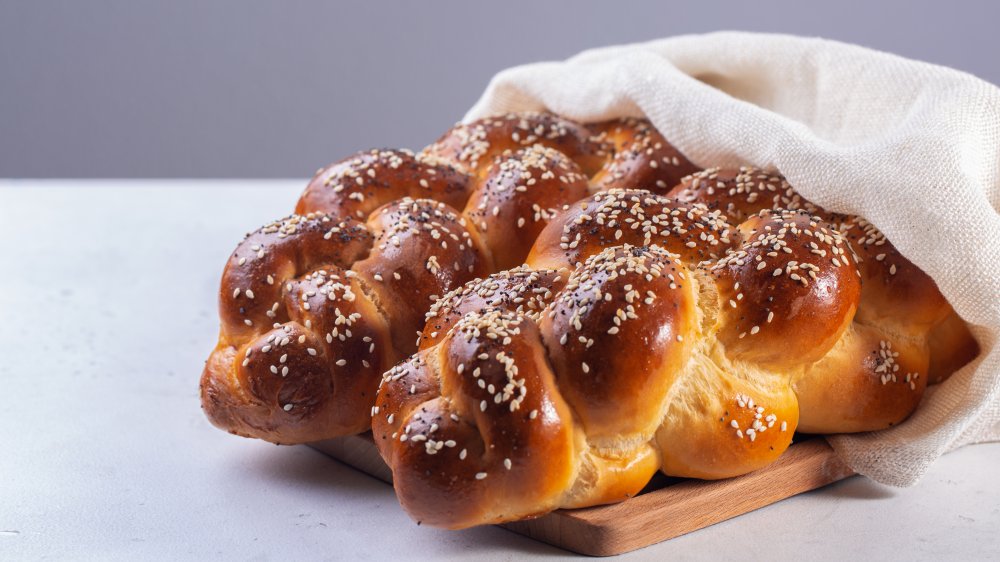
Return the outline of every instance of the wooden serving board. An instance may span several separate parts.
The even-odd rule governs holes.
[[[824,439],[812,438],[795,444],[770,466],[740,477],[716,481],[669,478],[659,473],[639,495],[620,503],[573,510],[558,510],[543,517],[501,525],[512,531],[578,553],[596,556],[615,555],[647,546],[688,533],[846,478],[855,473],[838,459]],[[350,466],[390,484],[392,480],[391,472],[378,453],[369,433],[310,444],[310,446]]]

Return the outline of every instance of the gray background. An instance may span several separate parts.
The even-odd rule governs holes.
[[[319,166],[362,148],[393,146],[417,148],[433,140],[474,102],[492,74],[507,66],[539,60],[565,58],[585,48],[686,33],[736,29],[816,35],[856,43],[962,69],[1000,84],[1000,2],[853,1],[797,2],[757,1],[725,3],[523,1],[457,2],[260,2],[241,0],[78,1],[0,0],[0,177],[305,177]]]

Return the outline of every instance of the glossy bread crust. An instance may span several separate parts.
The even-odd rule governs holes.
[[[812,214],[823,220],[847,243],[860,280],[861,294],[851,328],[838,342],[835,349],[810,368],[794,375],[794,388],[801,402],[818,408],[803,407],[802,430],[816,434],[881,430],[905,420],[917,405],[928,382],[940,382],[979,355],[979,347],[965,323],[955,313],[929,276],[903,256],[876,227],[861,217],[827,212],[800,196],[781,175],[749,167],[734,169],[710,168],[684,179],[669,195],[687,203],[702,203],[733,221],[743,220],[747,215],[778,207]],[[892,353],[901,354],[905,361],[892,362]],[[885,358],[885,346],[894,350]]]
[[[220,337],[202,375],[202,404],[211,422],[235,434],[282,443],[301,443],[356,433],[369,428],[375,389],[382,373],[414,352],[428,311],[438,299],[468,281],[522,264],[538,235],[557,214],[592,191],[639,176],[638,168],[655,170],[654,158],[665,158],[675,165],[639,175],[664,183],[693,166],[645,121],[630,119],[585,126],[548,113],[507,115],[456,126],[421,153],[390,149],[363,151],[318,170],[298,201],[296,214],[247,236],[230,258],[220,289]]]
[[[293,215],[250,234],[229,258],[220,287],[220,337],[202,375],[202,404],[211,422],[230,432],[280,443],[300,443],[370,430],[390,467],[402,506],[418,521],[451,529],[532,517],[557,509],[621,501],[639,492],[658,469],[668,475],[711,479],[735,476],[766,466],[788,449],[795,431],[829,433],[877,430],[900,423],[916,409],[927,385],[944,379],[979,354],[972,334],[925,273],[899,253],[875,227],[858,217],[827,212],[801,197],[781,174],[750,167],[700,170],[644,120],[622,119],[584,125],[545,112],[497,116],[456,126],[422,152],[373,149],[320,169],[305,190]]]
[[[575,459],[578,446],[570,409],[560,394],[545,357],[538,329],[530,319],[506,311],[467,314],[440,344],[422,352],[384,376],[374,411],[376,445],[389,465],[407,468],[394,473],[394,484],[403,506],[418,520],[436,526],[457,527],[466,521],[491,523],[539,514],[557,508],[561,497],[576,475]]]

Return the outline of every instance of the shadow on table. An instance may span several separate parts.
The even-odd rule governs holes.
[[[854,476],[833,484],[823,489],[824,493],[835,497],[866,500],[878,500],[887,499],[897,496],[897,491],[887,486],[882,485],[862,476]]]
[[[355,499],[401,511],[391,486],[308,447],[302,446],[274,446],[255,453],[253,460],[240,468],[256,471],[262,479],[298,488],[306,487],[312,492],[329,495],[333,499]],[[392,532],[427,533],[434,535],[434,541],[442,550],[433,554],[437,556],[452,554],[474,555],[480,550],[484,553],[505,550],[514,556],[526,554],[561,556],[571,556],[570,552],[530,539],[496,526],[486,526],[458,531],[451,531],[418,525],[407,518],[410,524],[407,528],[394,527]]]

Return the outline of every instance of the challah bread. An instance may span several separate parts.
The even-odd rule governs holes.
[[[233,433],[280,443],[300,443],[360,432],[370,427],[369,414],[381,373],[416,350],[416,337],[434,300],[471,279],[521,264],[538,234],[557,211],[599,189],[635,181],[650,182],[664,190],[697,169],[645,121],[625,118],[587,127],[546,113],[501,116],[456,127],[418,155],[405,150],[375,150],[362,152],[319,170],[299,199],[295,215],[248,236],[229,260],[220,291],[221,337],[202,374],[202,404],[211,422]]]
[[[393,474],[400,500],[418,520],[449,528],[535,516],[554,509],[619,501],[638,492],[658,469],[675,476],[722,479],[770,464],[788,447],[795,430],[817,432],[867,431],[897,423],[913,412],[927,384],[946,377],[979,353],[975,340],[926,275],[904,259],[874,227],[857,217],[829,213],[805,200],[779,175],[750,168],[700,171],[645,121],[628,118],[584,126],[550,114],[511,114],[456,126],[424,151],[378,150],[363,152],[321,169],[305,189],[294,215],[247,236],[229,260],[220,291],[221,338],[202,375],[203,406],[213,423],[234,433],[282,443],[309,442],[370,429]]]

